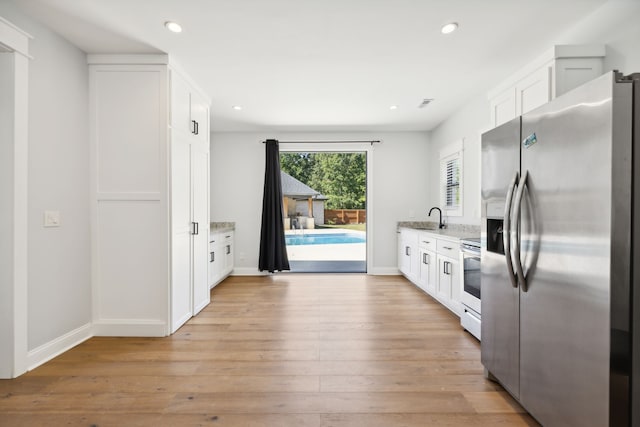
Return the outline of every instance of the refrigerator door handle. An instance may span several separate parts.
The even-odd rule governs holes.
[[[517,229],[516,233],[512,233],[513,244],[512,247],[513,252],[512,257],[515,261],[518,280],[524,292],[527,292],[527,285],[520,256],[520,237]],[[513,209],[513,216],[515,221],[519,221],[521,206],[525,187],[527,186],[528,176],[528,171],[525,171],[519,184],[515,197],[515,203]]]
[[[514,288],[518,288],[518,281],[513,266],[513,259],[511,253],[510,235],[511,229],[511,214],[514,191],[519,179],[519,173],[516,172],[509,186],[506,198],[503,228],[503,243],[508,272],[509,277]]]

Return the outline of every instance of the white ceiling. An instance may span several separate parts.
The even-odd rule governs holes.
[[[211,117],[213,130],[338,131],[408,130],[430,130],[473,97],[482,94],[557,42],[557,36],[607,1],[603,0],[233,0],[13,0],[16,4],[88,53],[167,52],[197,81],[212,100]],[[451,20],[460,23],[459,31],[446,36],[440,33],[440,27]],[[185,28],[181,34],[170,33],[162,26],[167,19],[178,22]],[[434,102],[422,109],[417,108],[424,98],[435,98]],[[233,111],[232,105],[242,105],[243,111]]]

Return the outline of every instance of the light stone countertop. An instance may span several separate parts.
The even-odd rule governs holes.
[[[210,233],[214,233],[235,230],[235,222],[211,222],[210,225]]]
[[[438,229],[438,225],[437,222],[427,221],[401,221],[397,225],[398,229],[403,228],[412,229],[429,233],[441,238],[447,238],[450,240],[458,240],[462,238],[476,237],[480,237],[480,226],[461,224],[448,224],[446,228],[442,229]]]

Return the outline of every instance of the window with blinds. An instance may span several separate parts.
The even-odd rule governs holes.
[[[462,149],[461,144],[454,144],[441,152],[440,165],[441,179],[440,177],[441,195],[441,206],[444,214],[450,216],[462,216],[463,197],[462,188]]]

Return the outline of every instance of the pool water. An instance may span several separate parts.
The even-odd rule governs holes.
[[[286,235],[285,237],[286,245],[315,245],[332,244],[355,243],[365,243],[367,238],[363,235],[344,233],[332,233],[328,234],[314,233],[313,234],[303,235]]]

